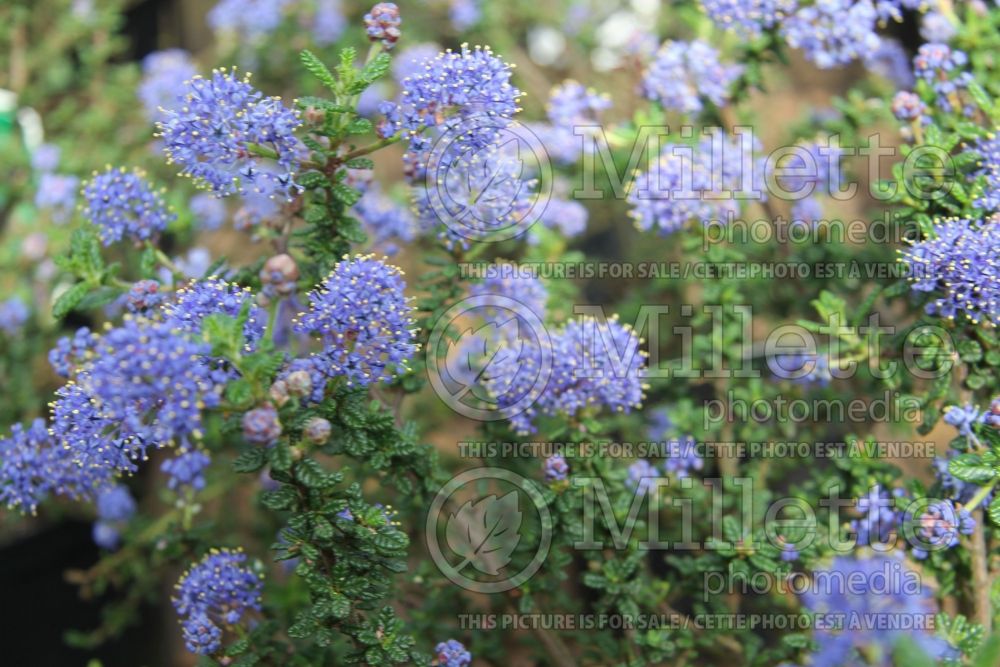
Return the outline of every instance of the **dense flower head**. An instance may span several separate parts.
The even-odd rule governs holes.
[[[704,462],[698,451],[697,443],[691,435],[685,437],[669,440],[666,444],[666,456],[663,462],[663,469],[665,473],[673,473],[679,480],[688,477],[692,472],[703,470]]]
[[[386,137],[402,132],[411,136],[427,127],[448,126],[479,116],[486,116],[496,119],[509,119],[517,113],[521,91],[510,83],[512,67],[493,54],[489,48],[463,45],[458,52],[448,50],[424,62],[420,71],[407,77],[401,84],[402,90],[398,103],[385,103],[381,110],[387,117],[381,132]],[[485,123],[467,133],[465,144],[477,148],[484,148],[492,143],[497,133],[497,123]]]
[[[609,96],[595,91],[574,80],[567,80],[552,88],[546,108],[547,117],[553,124],[571,127],[582,124],[593,124],[597,122],[601,112],[610,108],[612,104]]]
[[[183,173],[222,196],[255,192],[278,198],[287,198],[297,190],[292,178],[298,167],[299,142],[293,134],[301,123],[298,113],[285,107],[279,98],[264,96],[249,83],[249,74],[240,79],[234,69],[229,71],[215,70],[209,78],[197,76],[186,83],[174,106],[165,112],[165,118],[157,125],[169,161],[179,165]],[[277,172],[261,167],[262,159],[251,154],[251,145],[258,145],[275,152],[276,160],[262,164],[277,165]]]
[[[947,407],[944,413],[944,421],[955,428],[961,436],[968,437],[974,437],[973,428],[977,425],[983,423],[986,415],[978,407],[971,404],[953,405]]]
[[[163,120],[163,109],[172,106],[176,96],[186,82],[197,74],[197,69],[188,52],[181,49],[169,49],[150,53],[142,61],[143,76],[138,88],[138,95],[147,117],[151,121]]]
[[[270,444],[276,441],[282,434],[282,427],[277,410],[271,405],[267,404],[244,413],[242,420],[243,437],[249,442],[261,444]]]
[[[552,196],[546,203],[545,208],[538,221],[547,228],[557,231],[566,239],[581,235],[586,229],[589,216],[588,209],[582,203],[569,199],[564,199]],[[529,232],[529,242],[537,242],[537,236],[533,232]]]
[[[389,49],[393,48],[401,35],[401,19],[399,9],[396,4],[389,2],[384,2],[375,4],[364,17],[366,32],[369,40],[373,42],[381,42],[384,48]]]
[[[195,228],[200,230],[213,231],[219,229],[225,221],[227,216],[226,204],[219,198],[209,193],[202,192],[191,197],[188,207],[192,215]]]
[[[406,362],[416,352],[417,346],[414,341],[412,309],[404,293],[405,285],[400,269],[370,255],[345,256],[321,284],[308,295],[310,309],[299,316],[294,326],[295,331],[320,336],[324,349],[313,357],[316,368],[329,378],[345,377],[347,384],[364,386],[390,380],[406,367]]]
[[[469,295],[480,298],[476,301],[482,309],[480,313],[489,320],[499,323],[519,314],[522,308],[527,312],[522,315],[533,314],[540,320],[544,320],[547,307],[548,292],[541,280],[535,276],[519,271],[517,265],[504,262],[492,264],[486,268],[486,276],[483,280],[470,286]],[[519,312],[511,312],[512,307]]]
[[[211,551],[183,575],[176,586],[173,604],[181,620],[186,646],[192,653],[209,654],[218,650],[223,629],[238,624],[249,611],[261,609],[262,580],[246,563],[248,557],[240,550],[221,549]]]
[[[259,273],[262,286],[262,293],[268,297],[293,294],[297,288],[297,282],[300,276],[298,265],[292,256],[286,253],[280,253],[270,257],[266,260]]]
[[[321,417],[313,417],[308,420],[303,429],[303,434],[306,439],[314,444],[320,445],[326,443],[331,435],[332,427],[331,423],[327,420]]]
[[[911,65],[910,57],[905,48],[899,40],[882,36],[877,49],[864,55],[864,63],[868,70],[883,77],[893,84],[898,88],[910,88],[914,85],[915,80]]]
[[[207,364],[200,362],[211,352],[208,344],[191,340],[167,324],[129,317],[118,327],[109,329],[93,343],[93,353],[77,372],[74,380],[59,390],[53,408],[53,433],[75,462],[82,466],[134,472],[136,460],[144,458],[149,447],[161,447],[201,436],[201,408],[217,405],[221,388],[213,380]]]
[[[971,535],[976,527],[976,522],[969,511],[957,506],[950,500],[942,500],[932,503],[918,516],[906,518],[915,523],[917,529],[911,549],[912,555],[918,559],[926,559],[929,551],[934,550],[951,548],[959,544],[959,535]]]
[[[981,195],[975,202],[976,206],[988,211],[1000,211],[1000,135],[992,132],[988,137],[978,140],[973,148],[980,156],[979,167],[975,175],[984,177],[985,186]]]
[[[281,23],[285,9],[292,4],[295,0],[220,0],[207,14],[208,25],[215,31],[232,31],[244,39],[252,40],[261,38],[276,30]]]
[[[465,31],[474,27],[482,18],[482,6],[483,0],[449,0],[449,19],[453,28],[457,31]]]
[[[922,45],[913,60],[913,68],[917,77],[928,83],[936,95],[936,104],[944,112],[951,113],[960,111],[970,116],[973,110],[963,102],[960,93],[972,80],[972,74],[964,70],[969,58],[962,50],[954,49],[943,43],[928,43]]]
[[[136,503],[127,487],[121,484],[117,484],[103,489],[97,496],[95,503],[98,518],[103,521],[112,522],[122,522],[127,521],[136,513]]]
[[[521,434],[535,431],[534,418],[537,414],[573,416],[588,408],[601,407],[621,412],[628,412],[640,406],[643,398],[646,353],[639,349],[640,339],[632,328],[619,322],[616,316],[601,322],[592,316],[571,321],[548,340],[525,340],[518,353],[504,355],[491,363],[484,376],[484,386],[495,400],[498,408],[510,421],[515,430]],[[537,382],[548,361],[551,365],[551,373],[545,384]]]
[[[347,25],[347,21],[344,16],[341,0],[317,0],[310,21],[313,38],[318,45],[323,46],[335,43],[343,33]]]
[[[432,43],[420,43],[408,46],[395,55],[391,67],[392,75],[396,82],[402,84],[408,77],[423,74],[425,63],[435,58],[442,50],[439,45]]]
[[[61,155],[61,150],[57,145],[46,143],[38,146],[31,154],[31,164],[33,169],[41,173],[50,173],[55,171],[59,166]]]
[[[814,385],[825,386],[829,385],[833,378],[831,371],[829,357],[825,354],[801,353],[781,354],[768,359],[768,366],[777,378],[790,380],[795,383],[806,385]]]
[[[957,33],[957,28],[952,22],[944,13],[937,11],[933,11],[925,13],[921,19],[920,34],[927,42],[936,43],[942,43],[950,41]]]
[[[518,236],[533,207],[539,203],[534,191],[538,180],[525,173],[523,161],[513,147],[515,140],[503,145],[467,152],[447,151],[432,155],[427,165],[428,181],[434,176],[435,183],[426,182],[415,189],[415,207],[421,226],[426,229],[440,228],[439,235],[449,247],[468,247],[470,240],[481,240],[497,233],[511,233]]]
[[[93,471],[76,466],[62,449],[54,442],[43,420],[36,419],[26,427],[20,424],[13,424],[9,437],[0,437],[0,503],[9,508],[25,513],[34,513],[38,505],[52,493],[63,495],[76,499],[93,499],[94,494],[110,482],[109,471]]]
[[[263,336],[266,325],[266,314],[254,301],[251,290],[225,281],[217,277],[210,277],[202,280],[191,280],[188,284],[177,289],[174,299],[163,305],[163,318],[168,325],[179,330],[197,335],[201,333],[203,321],[209,316],[219,314],[235,318],[239,316],[244,307],[248,307],[248,316],[243,330],[246,349],[251,351]]]
[[[160,286],[156,280],[147,279],[138,281],[134,283],[126,294],[125,306],[128,311],[135,314],[142,314],[162,304],[165,297],[159,290]]]
[[[565,480],[569,472],[569,466],[562,454],[555,454],[545,459],[543,466],[543,471],[544,477],[547,482],[556,482]]]
[[[801,6],[782,22],[781,31],[789,45],[802,50],[806,58],[819,67],[825,69],[845,65],[878,49],[880,40],[876,32],[878,18],[875,6],[868,0],[817,0],[812,4]]]
[[[173,458],[165,460],[161,465],[161,470],[168,476],[167,487],[176,491],[186,488],[196,491],[203,489],[206,483],[204,476],[204,472],[212,462],[209,456],[204,450],[192,447],[181,450]]]
[[[705,12],[716,24],[725,29],[731,29],[745,36],[756,36],[779,23],[795,6],[795,0],[701,0],[701,4]]]
[[[893,98],[891,105],[892,112],[897,119],[903,121],[913,121],[918,120],[922,123],[929,122],[928,109],[926,105],[919,96],[912,92],[906,91],[899,91]]]
[[[1000,222],[994,221],[975,222],[967,219],[946,219],[935,225],[932,236],[914,244],[901,252],[901,260],[908,265],[908,276],[913,290],[935,294],[925,308],[928,313],[951,319],[961,314],[975,324],[982,322],[994,326],[1000,324],[1000,267],[995,250],[1000,244]]]
[[[438,643],[435,649],[436,664],[440,667],[466,667],[471,664],[472,656],[463,644],[453,639],[446,640],[448,641]]]
[[[828,567],[813,572],[813,583],[801,598],[808,611],[819,614],[838,615],[855,620],[840,627],[829,625],[818,626],[813,635],[817,648],[808,664],[819,666],[877,665],[890,664],[895,646],[903,637],[912,638],[929,656],[938,657],[948,649],[947,643],[923,628],[932,628],[935,610],[930,592],[922,585],[918,576],[904,567],[902,559],[891,555],[875,554],[861,557],[835,557]]]
[[[64,378],[70,377],[76,367],[83,363],[94,348],[99,337],[86,327],[80,327],[72,337],[65,336],[59,339],[55,348],[49,351],[48,357],[50,364],[58,375]]]
[[[690,42],[668,41],[663,44],[644,74],[642,87],[644,95],[651,100],[658,101],[664,108],[685,113],[696,113],[702,111],[705,99],[717,106],[723,106],[729,99],[731,86],[744,71],[741,65],[722,63],[718,51],[703,41],[697,40]]]
[[[18,333],[29,319],[30,312],[27,306],[21,298],[17,296],[13,296],[0,303],[0,332],[4,332],[8,335],[13,335]]]
[[[645,459],[638,459],[629,466],[626,475],[626,483],[631,488],[640,491],[648,491],[653,484],[653,480],[660,477],[660,473],[655,466]]]
[[[377,248],[389,255],[397,254],[400,244],[410,244],[417,236],[417,223],[409,207],[398,204],[382,192],[376,184],[372,184],[366,190],[354,207],[354,212],[362,222],[371,239],[373,247]]]
[[[51,173],[44,173],[40,178],[34,201],[37,208],[50,212],[53,221],[57,224],[63,224],[69,220],[75,207],[80,181],[76,176]]]
[[[867,495],[857,499],[857,509],[863,516],[851,522],[851,529],[856,532],[858,545],[879,545],[882,550],[893,543],[893,539],[904,520],[903,510],[900,506],[900,500],[906,493],[901,489],[893,489],[890,493],[877,484],[871,487]]]
[[[102,173],[95,172],[93,178],[85,184],[83,191],[85,216],[98,228],[101,241],[107,246],[126,237],[136,241],[152,240],[177,217],[167,208],[162,196],[163,191],[154,189],[147,180],[142,170],[129,171],[124,168],[109,167]]]
[[[763,164],[755,155],[755,146],[741,138],[731,139],[720,133],[694,147],[683,144],[667,144],[649,171],[637,173],[626,199],[631,207],[629,214],[635,221],[637,227],[644,231],[655,230],[663,236],[677,232],[693,220],[706,224],[727,222],[729,217],[738,213],[740,198],[759,199],[763,197]],[[720,184],[729,195],[718,192]]]

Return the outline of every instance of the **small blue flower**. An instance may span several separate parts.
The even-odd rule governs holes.
[[[193,196],[189,201],[188,207],[193,217],[196,229],[211,231],[219,229],[225,222],[227,215],[226,205],[221,199],[209,193],[200,193]]]
[[[34,200],[36,208],[49,212],[55,224],[63,224],[69,221],[75,208],[80,180],[75,176],[50,173],[42,173]]]
[[[250,610],[261,610],[262,579],[245,564],[248,557],[240,550],[221,549],[211,551],[184,574],[176,585],[173,604],[181,620],[186,646],[190,652],[205,655],[213,653],[220,647],[222,627],[237,625]]]
[[[388,50],[393,48],[401,35],[401,19],[399,10],[396,4],[389,2],[375,4],[364,17],[366,32],[369,40],[373,42],[381,42],[384,48]]]
[[[137,314],[142,314],[160,305],[163,301],[165,297],[159,290],[160,286],[158,282],[154,280],[140,280],[133,284],[126,295],[126,308],[130,313]]]
[[[197,74],[197,69],[188,52],[181,49],[169,49],[150,53],[142,60],[142,70],[143,76],[138,88],[138,95],[149,121],[159,121],[164,119],[163,109],[173,107],[178,93],[182,90],[185,83]]]
[[[282,426],[277,412],[273,406],[265,405],[249,411],[245,413],[242,419],[243,437],[249,442],[269,445],[276,441],[282,433]]]
[[[906,517],[917,525],[916,537],[920,546],[912,545],[911,552],[914,557],[922,560],[928,558],[928,551],[951,548],[959,544],[959,535],[971,535],[976,527],[976,521],[968,511],[963,508],[957,508],[951,500],[943,500],[931,504],[919,517]]]
[[[901,260],[908,265],[908,276],[913,290],[920,292],[933,292],[936,296],[924,307],[927,313],[953,320],[960,314],[976,325],[982,322],[993,325],[1000,325],[1000,279],[995,250],[1000,244],[1000,222],[987,220],[976,222],[966,219],[946,219],[938,222],[934,227],[932,236],[914,243],[911,248],[901,251]]]
[[[702,110],[706,101],[721,107],[728,101],[732,84],[741,76],[744,68],[740,65],[728,65],[721,62],[718,51],[703,41],[697,40],[690,42],[668,41],[661,46],[643,77],[643,93],[649,99],[659,102],[664,108],[685,113],[696,113]]]
[[[230,71],[214,70],[210,78],[194,77],[179,91],[177,100],[157,125],[169,163],[179,164],[182,173],[221,196],[254,192],[281,199],[288,198],[298,190],[292,179],[298,167],[299,142],[293,134],[301,123],[297,112],[286,108],[278,97],[265,97],[250,85],[248,75],[238,79],[235,69]],[[259,145],[276,154],[276,160],[268,161],[253,154],[252,145]],[[276,166],[279,170],[275,173],[260,165]]]
[[[569,467],[564,457],[560,454],[555,454],[545,459],[543,466],[544,477],[547,482],[556,482],[565,480],[569,472]]]
[[[435,647],[437,665],[440,667],[466,667],[471,664],[472,656],[463,644],[454,639],[450,639],[440,643]]]
[[[98,228],[102,243],[106,246],[127,237],[137,242],[155,239],[176,217],[167,207],[162,196],[163,190],[156,190],[148,183],[142,170],[128,171],[124,168],[115,169],[109,166],[104,172],[94,174],[93,178],[84,186],[83,195],[85,201],[84,214]]]
[[[626,483],[633,489],[639,491],[648,490],[654,484],[652,480],[660,477],[659,471],[647,459],[639,459],[630,465],[627,472]]]
[[[211,460],[207,453],[197,448],[187,448],[182,450],[171,459],[165,460],[161,465],[161,470],[169,476],[167,484],[170,489],[176,491],[186,488],[196,491],[202,490],[205,486],[204,472],[210,464]]]
[[[313,356],[314,369],[320,371],[327,378],[345,377],[347,385],[367,386],[379,382],[387,382],[408,369],[406,363],[418,349],[414,340],[412,309],[404,293],[405,283],[399,269],[371,256],[358,255],[352,258],[346,256],[317,288],[309,293],[310,309],[299,316],[294,326],[295,331],[319,336],[323,343],[323,350]],[[314,391],[326,383],[313,381]]]
[[[791,47],[803,50],[806,58],[822,69],[845,65],[876,51],[880,45],[880,39],[876,32],[878,17],[875,7],[869,0],[817,0],[813,4],[801,6],[790,16],[783,21],[781,28],[782,35]]]
[[[21,297],[14,296],[0,303],[0,330],[8,335],[12,336],[20,332],[30,316],[30,312]]]

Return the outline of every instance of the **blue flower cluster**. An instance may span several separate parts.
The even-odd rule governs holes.
[[[646,97],[660,103],[664,108],[685,113],[697,113],[703,109],[705,100],[717,106],[724,106],[729,99],[731,86],[741,75],[744,69],[741,65],[721,63],[718,51],[703,41],[696,40],[691,42],[670,41],[663,43],[645,72],[643,79],[643,92]]]
[[[136,469],[135,460],[144,458],[149,447],[162,447],[201,436],[201,408],[217,405],[221,388],[212,380],[210,368],[201,361],[210,353],[210,345],[192,340],[166,324],[129,317],[119,327],[110,329],[94,343],[93,352],[75,374],[75,379],[59,390],[53,406],[54,435],[72,460],[80,466],[130,472]]]
[[[30,313],[26,305],[20,297],[14,296],[0,303],[0,331],[8,335],[12,336],[18,333],[23,328],[29,317]]]
[[[566,480],[569,472],[569,466],[562,454],[555,454],[545,459],[543,466],[543,471],[544,477],[547,482],[557,482]]]
[[[38,505],[52,493],[63,495],[79,500],[92,500],[97,492],[110,482],[110,471],[103,469],[88,469],[75,465],[51,436],[43,420],[37,418],[26,428],[20,424],[13,425],[9,438],[0,438],[0,500],[6,507],[25,513],[34,513]]]
[[[801,49],[808,60],[825,69],[848,64],[877,50],[880,44],[880,39],[876,32],[878,17],[875,6],[868,0],[817,0],[813,3],[800,7],[784,21],[781,27],[782,34],[791,47]]]
[[[371,42],[381,42],[384,48],[388,50],[393,48],[401,35],[400,27],[401,21],[399,9],[393,2],[383,2],[375,4],[364,17],[364,21],[368,38]]]
[[[50,213],[53,222],[57,224],[64,224],[71,218],[76,202],[80,181],[76,176],[51,173],[42,173],[35,197],[35,206]]]
[[[390,256],[396,254],[400,248],[399,243],[411,243],[417,236],[417,223],[408,207],[399,205],[381,191],[378,185],[373,183],[366,188],[364,193],[354,207],[354,212],[361,220],[371,238],[373,246]]]
[[[862,515],[860,519],[852,520],[850,526],[857,536],[857,544],[865,546],[879,545],[881,551],[891,546],[898,530],[905,518],[903,509],[899,507],[901,499],[905,498],[905,491],[897,488],[890,492],[883,489],[879,484],[871,486],[867,495],[858,499],[857,508]]]
[[[84,213],[91,223],[97,226],[102,243],[107,246],[126,237],[138,242],[153,239],[177,217],[167,207],[162,196],[162,190],[156,190],[148,183],[142,170],[128,171],[124,168],[113,168],[109,166],[103,173],[95,172],[93,178],[84,186],[83,195],[85,202]]]
[[[164,108],[172,106],[179,91],[183,89],[184,84],[197,74],[197,69],[188,52],[181,49],[170,49],[150,53],[143,59],[142,66],[143,77],[138,88],[138,96],[149,121],[160,121],[164,119]]]
[[[725,29],[731,29],[744,36],[752,37],[760,35],[764,30],[774,27],[790,12],[795,8],[795,0],[702,0],[701,5],[705,12],[716,24]]]
[[[439,643],[435,648],[437,665],[440,667],[466,667],[471,664],[472,657],[468,650],[459,641],[452,639]]]
[[[293,328],[297,331],[321,337],[324,349],[310,358],[312,368],[325,378],[344,377],[348,385],[367,386],[374,383],[389,381],[398,374],[407,370],[406,362],[416,353],[417,346],[414,340],[412,309],[404,293],[405,285],[401,270],[369,255],[345,256],[318,288],[309,293],[310,309],[298,317]],[[323,385],[314,381],[314,390]]]
[[[897,643],[906,636],[912,639],[931,657],[940,657],[950,649],[946,641],[931,634],[935,610],[930,592],[922,586],[918,575],[905,569],[900,558],[887,555],[876,554],[866,557],[835,557],[828,567],[816,571],[813,576],[814,584],[801,596],[807,611],[819,614],[835,615],[855,621],[839,627],[825,624],[817,627],[813,635],[817,647],[808,664],[818,666],[834,666],[872,664],[889,664]]]
[[[968,61],[968,57],[962,50],[953,49],[944,43],[928,43],[921,46],[913,61],[913,66],[916,76],[929,84],[936,95],[936,104],[946,113],[962,111],[971,116],[972,108],[965,105],[960,97],[960,93],[972,80],[971,73],[962,71]]]
[[[993,133],[986,138],[979,140],[973,148],[980,155],[979,168],[975,174],[984,178],[985,184],[982,194],[975,202],[976,206],[988,211],[1000,211],[1000,135]]]
[[[94,524],[92,534],[95,543],[103,549],[112,550],[117,548],[120,541],[120,528],[136,513],[136,503],[127,487],[119,483],[102,489],[95,499],[98,520]]]
[[[640,349],[640,340],[632,328],[619,322],[616,316],[602,322],[591,316],[572,320],[547,343],[543,340],[524,341],[517,354],[508,354],[495,361],[486,369],[485,386],[496,401],[497,407],[509,420],[517,433],[535,432],[533,421],[537,414],[553,415],[560,414],[570,418],[589,408],[602,407],[620,412],[628,412],[640,406],[644,396],[645,352]],[[547,366],[552,369],[546,383],[540,383],[539,379]]]
[[[986,220],[978,223],[968,219],[948,219],[937,222],[933,230],[933,236],[915,243],[909,248],[901,251],[901,260],[907,264],[911,289],[922,292],[939,294],[924,307],[928,313],[951,319],[961,314],[975,324],[982,322],[991,325],[1000,325],[1000,270],[995,251],[1000,245],[1000,222]]]
[[[160,292],[160,284],[155,280],[141,280],[134,283],[126,294],[125,306],[130,313],[137,314],[144,314],[163,303],[165,295]]]
[[[515,316],[523,318],[529,314],[534,314],[540,322],[544,320],[547,308],[548,292],[543,283],[535,276],[517,271],[516,265],[502,262],[492,264],[487,269],[487,277],[481,282],[472,285],[469,289],[470,296],[477,297],[477,312],[487,320],[496,323],[501,323]]]
[[[755,147],[742,139],[730,139],[718,132],[713,138],[703,140],[697,147],[680,144],[669,144],[664,147],[657,161],[649,171],[637,173],[627,197],[631,209],[629,213],[640,230],[647,231],[655,229],[662,235],[674,234],[694,219],[706,225],[714,222],[727,223],[729,216],[739,213],[739,199],[762,198],[763,163],[755,154]]]
[[[186,646],[193,653],[207,655],[220,649],[223,630],[237,625],[250,611],[260,611],[263,582],[260,577],[245,564],[248,557],[240,550],[219,549],[211,551],[183,575],[175,587],[174,607],[180,617]]]
[[[402,91],[398,102],[384,102],[380,109],[386,118],[380,129],[381,136],[392,136],[401,132],[412,138],[425,128],[452,125],[480,116],[496,119],[510,119],[517,113],[521,92],[510,83],[511,68],[488,49],[479,47],[472,49],[464,44],[458,52],[448,50],[423,63],[421,70],[401,81]],[[496,137],[497,123],[484,123],[466,137],[467,145],[477,148],[489,146]]]
[[[214,70],[210,78],[196,77],[187,82],[178,95],[175,107],[165,111],[165,119],[157,124],[169,162],[178,164],[184,174],[215,191],[220,196],[253,192],[285,199],[297,189],[292,180],[297,169],[300,145],[294,133],[301,123],[297,112],[286,108],[278,97],[265,97],[249,84],[249,75],[239,78],[234,70],[228,71]],[[266,164],[278,166],[277,173],[261,167],[262,158],[255,156],[257,146],[274,154],[274,161]]]
[[[918,527],[915,536],[916,543],[912,545],[911,554],[918,559],[926,559],[929,551],[954,547],[959,544],[959,535],[970,535],[976,530],[976,521],[966,509],[958,507],[950,500],[942,500],[930,504],[923,513],[916,517],[907,517],[909,521],[914,521]]]
[[[209,455],[201,449],[190,447],[181,450],[172,458],[164,461],[161,465],[161,471],[168,475],[167,487],[177,492],[186,489],[197,491],[202,490],[205,486],[204,472],[212,462]]]
[[[59,339],[56,346],[48,354],[49,363],[60,377],[67,378],[72,374],[74,368],[82,364],[95,347],[98,337],[86,327],[81,327],[74,334],[72,338],[65,336]]]
[[[188,284],[177,289],[174,298],[163,306],[164,322],[171,327],[200,337],[205,318],[211,315],[220,314],[235,318],[239,316],[244,306],[248,307],[248,316],[243,328],[245,351],[252,351],[264,334],[267,315],[254,301],[251,290],[225,281],[215,276],[200,280],[191,280]]]

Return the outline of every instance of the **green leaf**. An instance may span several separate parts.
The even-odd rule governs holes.
[[[373,128],[371,121],[365,118],[356,118],[349,123],[345,129],[346,129],[347,134],[357,135],[370,133]]]
[[[349,159],[345,164],[346,167],[353,169],[364,169],[368,170],[374,168],[374,163],[371,159],[363,157]]]
[[[332,481],[331,477],[322,467],[318,462],[312,459],[304,459],[296,466],[295,473],[296,478],[303,484],[310,488],[322,488],[331,485]]]
[[[949,464],[949,472],[957,478],[963,481],[980,484],[992,480],[996,475],[996,471],[991,467],[983,464],[980,458],[974,454],[960,454],[951,460]]]
[[[236,472],[245,473],[252,473],[261,469],[265,464],[267,460],[266,450],[260,447],[253,447],[242,452],[233,462],[233,468]]]
[[[300,54],[300,59],[306,69],[318,79],[325,86],[335,93],[339,92],[338,82],[334,76],[322,61],[309,50],[303,50]]]
[[[282,442],[274,445],[270,450],[270,457],[271,465],[275,470],[282,471],[287,471],[291,468],[293,460],[291,451],[287,444]]]
[[[991,502],[988,508],[988,513],[991,520],[994,524],[1000,526],[1000,495],[997,495]]]
[[[361,193],[354,188],[347,186],[342,183],[339,183],[333,186],[333,194],[336,199],[347,206],[353,206],[361,197]]]
[[[64,292],[55,302],[52,309],[52,314],[55,319],[61,319],[77,307],[88,293],[91,288],[85,283],[77,283]]]
[[[362,78],[370,84],[371,83],[383,77],[389,70],[391,63],[391,58],[387,52],[381,52],[366,65],[362,71]]]

